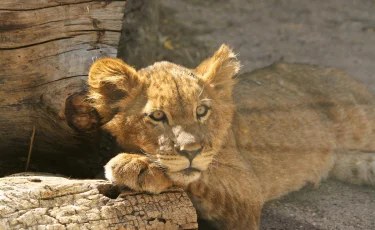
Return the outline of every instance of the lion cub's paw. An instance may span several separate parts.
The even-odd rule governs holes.
[[[166,189],[172,185],[171,181],[159,167],[153,163],[151,163],[147,157],[141,156],[134,154],[120,154],[110,160],[105,166],[105,177],[109,180],[116,184],[126,186],[134,190],[147,192],[156,194],[166,190]]]

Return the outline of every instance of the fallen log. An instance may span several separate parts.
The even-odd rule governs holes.
[[[44,1],[36,0],[23,1],[19,0],[1,0],[0,5],[0,146],[0,155],[2,159],[0,163],[0,176],[6,175],[24,170],[34,127],[36,131],[33,145],[29,171],[46,171],[84,177],[92,177],[87,156],[93,156],[93,149],[90,145],[90,141],[97,141],[97,131],[99,119],[96,113],[87,107],[81,106],[82,110],[77,112],[74,108],[73,103],[82,103],[85,89],[88,70],[94,60],[102,56],[116,56],[123,23],[125,8],[125,0],[113,1],[61,0],[57,1],[49,0]],[[77,162],[69,166],[69,162]]]
[[[0,178],[0,229],[81,229],[165,229],[169,230],[180,229],[198,229],[196,212],[187,194],[180,190],[173,190],[157,195],[151,195],[133,192],[128,190],[121,190],[105,180],[77,180],[54,176],[20,176]]]
[[[0,4],[0,155],[0,176],[22,171],[26,168],[31,171],[44,171],[62,174],[80,178],[91,178],[100,171],[105,163],[98,152],[103,146],[107,149],[113,140],[101,135],[99,130],[100,122],[98,115],[85,101],[86,80],[89,68],[94,60],[102,56],[116,56],[124,19],[125,0],[112,1],[102,0],[95,1],[79,0],[40,1],[2,0]],[[173,190],[157,195],[151,195],[122,190],[103,180],[75,180],[62,177],[41,175],[35,176],[24,176],[0,178],[0,229],[197,229],[197,218],[195,210],[186,193],[180,190]],[[130,6],[125,17],[126,24],[132,31],[137,30],[137,25],[127,23],[134,17],[147,14],[155,4],[144,4],[144,0],[128,0]],[[131,46],[129,36],[138,37],[127,32],[122,37],[126,48]],[[128,51],[129,59],[134,61]],[[143,26],[152,27],[144,22]]]

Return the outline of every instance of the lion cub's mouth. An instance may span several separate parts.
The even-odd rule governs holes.
[[[200,178],[201,174],[201,170],[191,167],[189,167],[182,170],[171,173],[167,173],[169,177],[173,182],[174,180],[175,185],[180,186],[186,186],[192,182],[197,180]]]
[[[180,171],[178,171],[186,175],[190,175],[196,172],[201,172],[201,170],[191,167],[184,169]]]

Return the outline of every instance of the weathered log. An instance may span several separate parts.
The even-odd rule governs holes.
[[[89,108],[82,107],[83,111],[76,111],[71,103],[82,103],[86,79],[89,68],[94,59],[104,56],[116,56],[122,26],[125,7],[125,0],[109,1],[65,0],[55,1],[49,0],[45,1],[35,0],[24,1],[18,0],[1,0],[0,5],[0,144],[0,155],[2,159],[0,166],[0,176],[24,170],[33,128],[35,125],[36,131],[31,160],[31,170],[51,171],[44,167],[53,164],[57,172],[64,173],[71,175],[89,176],[87,156],[93,152],[89,145],[88,139],[95,140],[95,133],[99,121],[96,113]],[[94,131],[89,139],[83,131]],[[82,155],[82,163],[77,159],[77,155]],[[67,165],[68,162],[76,162],[76,165]],[[70,156],[77,160],[69,160]],[[57,165],[63,165],[59,170]],[[55,165],[53,161],[60,163]]]
[[[104,163],[97,154],[99,138],[107,140],[99,135],[99,116],[85,101],[86,79],[89,67],[94,60],[102,56],[116,56],[123,22],[125,1],[90,1],[84,0],[38,1],[2,0],[0,4],[0,78],[0,145],[0,176],[24,170],[29,147],[32,146],[31,164],[29,169],[82,177],[92,177],[97,171],[89,171],[94,167],[101,170]],[[195,210],[187,195],[182,190],[173,190],[157,195],[150,195],[128,191],[124,192],[104,180],[72,180],[62,177],[50,176],[18,176],[12,177],[0,178],[0,229],[197,229],[197,219]],[[134,0],[131,9],[127,10],[129,17],[134,17],[137,13],[154,4],[138,5],[144,1]],[[136,30],[137,25],[133,24],[131,30]],[[124,42],[129,41],[125,33]],[[33,132],[34,126],[36,130],[35,139]],[[31,135],[33,142],[29,143]]]
[[[0,229],[172,229],[198,229],[197,216],[194,208],[186,193],[178,189],[169,191],[158,195],[150,195],[137,193],[129,191],[121,191],[109,182],[102,180],[76,180],[53,176],[17,176],[0,178]]]

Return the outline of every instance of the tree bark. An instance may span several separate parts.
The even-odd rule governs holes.
[[[61,0],[57,1],[49,0],[44,1],[36,0],[23,1],[19,0],[0,0],[0,148],[0,176],[24,170],[33,129],[35,125],[36,131],[32,152],[30,170],[50,171],[47,166],[66,163],[58,172],[76,176],[90,176],[88,168],[89,162],[84,160],[93,152],[89,144],[90,140],[97,140],[99,117],[91,108],[83,106],[77,109],[76,105],[84,102],[84,93],[86,86],[86,80],[89,68],[94,60],[102,56],[116,56],[123,20],[125,8],[125,1]],[[70,157],[77,159],[80,155],[83,161],[75,160],[76,164],[67,166]]]
[[[186,193],[178,189],[169,191],[158,195],[150,195],[133,192],[126,190],[121,191],[109,182],[102,180],[76,180],[53,176],[19,176],[0,178],[0,229],[81,229],[190,229],[198,229],[197,216],[194,208]]]

